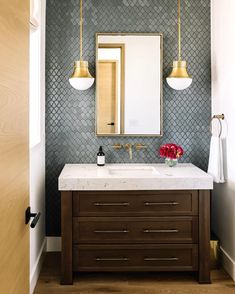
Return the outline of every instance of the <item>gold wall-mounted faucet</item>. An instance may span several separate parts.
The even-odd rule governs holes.
[[[129,153],[130,160],[134,159],[133,158],[132,145],[133,144],[128,143],[124,145],[124,147]]]
[[[130,160],[134,159],[133,158],[133,145],[130,143],[126,143],[128,144],[123,145],[119,143],[112,145],[113,148],[118,151],[119,150],[123,148],[125,148],[129,153]],[[146,145],[139,143],[138,142],[135,146],[136,151],[139,151],[143,149],[146,149],[147,147]]]

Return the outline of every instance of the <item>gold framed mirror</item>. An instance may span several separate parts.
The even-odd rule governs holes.
[[[96,33],[96,136],[163,136],[163,35],[160,33]]]

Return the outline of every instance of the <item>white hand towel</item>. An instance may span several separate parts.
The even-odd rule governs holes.
[[[210,174],[212,176],[215,183],[224,183],[225,181],[224,177],[223,160],[223,156],[222,141],[220,137],[213,136],[211,137],[210,150],[209,160],[208,169],[208,174]]]

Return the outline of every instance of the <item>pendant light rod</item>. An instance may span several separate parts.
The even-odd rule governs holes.
[[[181,51],[181,0],[178,0],[178,60],[180,61],[182,60]]]
[[[80,24],[80,38],[79,42],[80,46],[80,60],[74,62],[74,70],[69,80],[70,83],[72,87],[78,90],[86,90],[92,86],[94,82],[94,78],[92,76],[89,71],[88,65],[88,61],[83,60],[83,0],[80,0],[80,20],[79,18]]]
[[[83,0],[80,0],[80,59],[82,62],[83,58]]]
[[[173,68],[171,74],[166,78],[167,82],[170,87],[176,90],[183,90],[187,88],[191,85],[192,81],[192,77],[188,74],[187,69],[187,65],[186,61],[182,60],[181,51],[181,0],[178,0],[178,59],[177,61],[173,61]]]

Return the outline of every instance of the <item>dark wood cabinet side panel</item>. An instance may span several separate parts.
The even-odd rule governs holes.
[[[200,191],[199,192],[199,283],[211,283],[210,272],[210,191],[208,190],[202,190]]]
[[[72,268],[72,258],[73,260],[72,253],[72,192],[66,192],[68,191],[64,192],[61,192],[61,232],[62,242],[61,263],[61,284],[64,285],[68,285],[73,283]]]
[[[192,214],[194,215],[198,215],[199,209],[199,191],[197,190],[193,190],[192,193]]]
[[[80,208],[80,192],[78,191],[73,191],[72,196],[72,214],[73,216],[77,216],[79,214]]]

